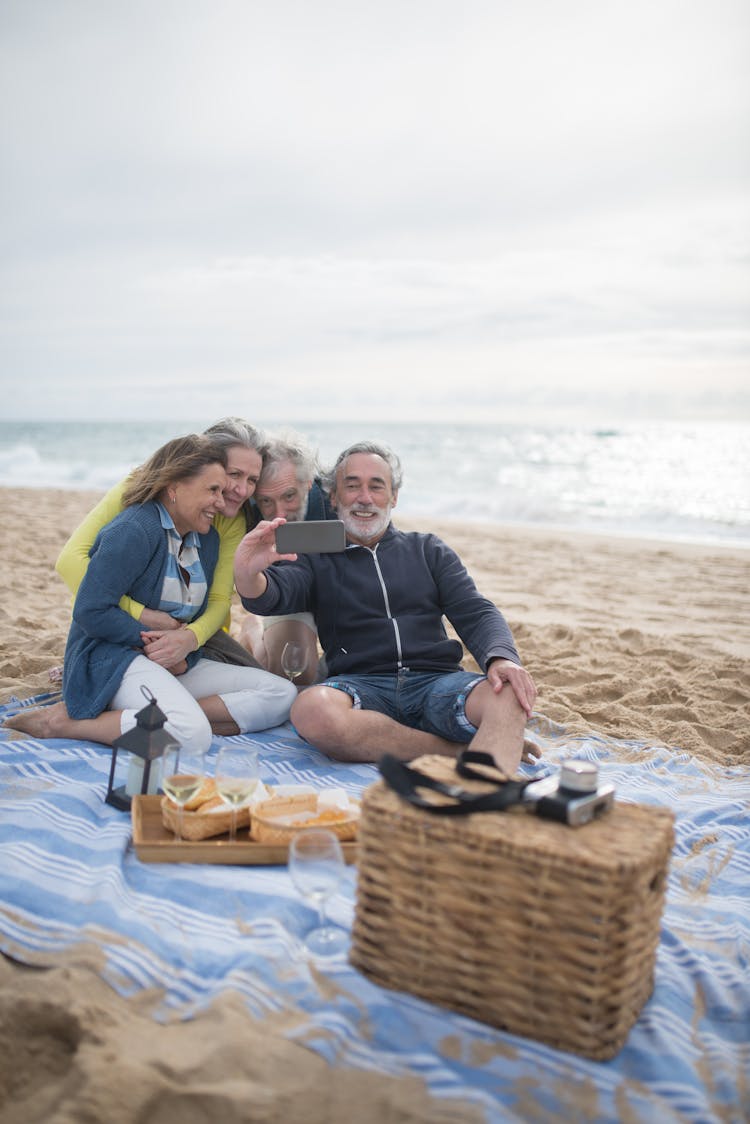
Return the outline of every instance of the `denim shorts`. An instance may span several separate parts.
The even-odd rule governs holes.
[[[445,673],[421,672],[402,670],[395,674],[349,675],[327,678],[321,685],[344,691],[352,698],[355,709],[372,710],[384,714],[405,726],[430,733],[451,741],[469,743],[476,732],[476,728],[468,719],[465,712],[466,699],[473,688],[485,680],[484,676],[461,671]]]

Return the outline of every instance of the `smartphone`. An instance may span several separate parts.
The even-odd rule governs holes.
[[[279,526],[275,531],[276,549],[280,554],[295,553],[327,553],[344,551],[346,544],[346,538],[344,524],[341,520],[310,521],[288,522]]]

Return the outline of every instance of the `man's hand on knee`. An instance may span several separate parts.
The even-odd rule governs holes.
[[[537,694],[537,689],[531,676],[522,666],[518,665],[507,659],[497,659],[492,661],[487,671],[487,679],[495,694],[499,694],[507,685],[511,687],[519,703],[528,717],[531,717]]]

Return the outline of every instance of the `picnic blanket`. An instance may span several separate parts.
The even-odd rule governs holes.
[[[111,751],[95,743],[10,737],[10,731],[0,731],[0,950],[23,963],[52,966],[76,949],[98,950],[102,977],[123,996],[150,988],[163,989],[163,1005],[153,1017],[188,1017],[227,990],[240,994],[255,1017],[292,1010],[299,1016],[288,1036],[321,1054],[332,1064],[397,1075],[419,1075],[434,1096],[458,1098],[482,1111],[488,1123],[537,1119],[734,1122],[747,1119],[750,1101],[750,778],[746,769],[711,766],[677,750],[595,736],[572,736],[543,718],[534,719],[532,733],[544,751],[544,772],[567,756],[598,762],[602,779],[613,782],[620,799],[670,807],[676,814],[676,837],[655,971],[655,988],[621,1052],[610,1062],[595,1062],[513,1036],[410,996],[378,987],[350,966],[345,954],[313,965],[303,953],[302,940],[316,918],[294,889],[286,868],[140,862],[133,849],[130,817],[104,803]],[[236,737],[257,744],[265,783],[336,784],[356,796],[379,775],[372,765],[336,765],[302,741],[290,724],[260,734]],[[326,914],[347,930],[353,920],[356,867],[352,865]],[[50,696],[0,706],[0,717]]]

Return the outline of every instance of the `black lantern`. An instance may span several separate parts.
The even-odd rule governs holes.
[[[135,715],[136,725],[112,742],[112,759],[105,802],[122,811],[129,811],[131,807],[131,797],[137,793],[146,794],[149,790],[149,786],[152,762],[163,755],[168,749],[179,744],[163,727],[167,717],[157,705],[157,701],[148,688],[142,685],[141,690],[149,703]],[[119,749],[132,755],[126,784],[114,788],[116,762]]]

